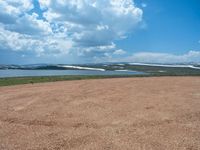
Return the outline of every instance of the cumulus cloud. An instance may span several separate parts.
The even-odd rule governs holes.
[[[187,63],[194,62],[199,63],[200,61],[200,51],[190,51],[186,53],[181,55],[178,55],[166,53],[162,53],[144,52],[136,53],[129,57],[124,58],[119,61],[133,62],[137,62],[154,63],[180,63],[184,62]]]
[[[98,54],[94,51],[102,52],[103,53],[105,49],[102,50],[101,47],[105,47],[108,50],[112,51],[113,47],[109,48],[115,40],[123,38],[126,34],[126,33],[131,31],[142,19],[142,10],[136,7],[135,6],[132,0],[84,0],[68,1],[70,0],[57,1],[57,2],[50,0],[46,1],[42,0],[40,2],[42,8],[47,10],[44,15],[48,21],[54,24],[61,24],[59,25],[68,29],[67,33],[71,33],[71,37],[74,42],[75,46],[81,49],[81,54],[85,53],[86,54]]]
[[[119,50],[115,50],[113,54],[116,55],[121,55],[126,54],[126,51],[125,51],[121,49],[117,49]]]
[[[140,8],[136,7],[132,0],[60,0],[56,1],[50,0],[38,0],[40,8],[35,8],[34,4],[32,0],[14,0],[16,1],[9,0],[4,1],[0,1],[0,47],[10,50],[17,51],[33,51],[39,56],[49,54],[47,55],[64,54],[72,52],[82,56],[88,55],[94,57],[95,55],[120,54],[124,53],[124,51],[116,49],[115,40],[119,40],[125,38],[128,33],[133,31],[134,29],[142,19],[143,12]],[[40,12],[42,15],[42,17],[38,17]]]
[[[52,55],[66,54],[71,47],[72,46],[70,42],[61,37],[52,36],[40,37],[34,37],[30,35],[23,34],[17,33],[19,32],[14,32],[6,30],[0,26],[0,48],[14,51],[29,51],[36,54],[38,56],[47,55],[51,54]]]
[[[24,16],[20,17],[15,20],[15,24],[4,25],[4,28],[7,30],[20,33],[23,34],[36,35],[47,34],[51,34],[52,32],[50,25],[48,22],[42,20],[38,20],[37,17],[39,16],[35,13],[34,13],[31,15],[25,14]]]

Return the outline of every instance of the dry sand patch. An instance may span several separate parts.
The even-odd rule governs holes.
[[[111,149],[116,150],[174,150],[196,150],[200,149],[200,77],[150,77],[146,78],[129,78],[88,80],[76,81],[66,81],[50,83],[42,83],[30,85],[23,85],[4,87],[0,87],[0,149],[10,150],[19,149],[50,149],[95,150]]]

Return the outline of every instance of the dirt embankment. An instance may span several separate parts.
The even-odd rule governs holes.
[[[150,77],[148,78],[128,78],[112,79],[69,81],[28,85],[24,85],[5,87],[0,87],[0,150],[12,150],[17,149],[21,150],[30,149],[44,149],[97,150],[156,150],[196,150],[200,149],[200,77]]]

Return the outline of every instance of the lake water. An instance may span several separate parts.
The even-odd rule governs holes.
[[[132,71],[102,71],[84,70],[20,70],[10,69],[8,70],[0,70],[0,78],[7,77],[20,77],[37,76],[51,76],[68,75],[133,75],[146,74],[142,72]]]

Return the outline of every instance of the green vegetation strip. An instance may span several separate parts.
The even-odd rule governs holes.
[[[112,78],[129,77],[133,77],[133,75],[106,75],[105,76],[101,75],[79,75],[81,76],[73,75],[67,75],[65,76],[51,76],[35,77],[12,77],[4,78],[0,78],[0,86],[18,85],[21,84],[32,84],[36,83],[51,82],[59,81],[74,80],[78,80],[91,79],[95,79]],[[134,75],[135,76],[147,76],[145,75]]]
[[[116,78],[133,77],[150,77],[167,76],[200,76],[200,74],[184,73],[163,73],[165,74],[159,73],[151,73],[147,74],[131,75],[75,75],[57,76],[51,76],[33,77],[16,77],[0,78],[0,86],[8,86],[12,85],[29,84],[40,83],[49,82],[64,81],[71,80],[77,80],[94,79],[99,79],[112,78]]]

